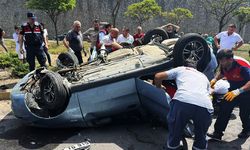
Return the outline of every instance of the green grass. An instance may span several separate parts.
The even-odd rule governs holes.
[[[236,51],[234,51],[235,55],[242,57],[246,59],[250,62],[249,52],[250,50],[250,44],[245,44]]]
[[[49,50],[50,54],[55,54],[57,55],[63,52],[66,52],[67,50],[64,46],[62,41],[59,42],[59,47],[56,43],[56,41],[51,41],[53,40],[49,41]],[[14,52],[15,50],[15,42],[13,40],[9,39],[5,39],[5,43],[9,51]],[[84,42],[84,48],[86,51],[87,53],[90,46],[90,44],[86,42]],[[1,52],[5,51],[4,50],[0,45],[0,54],[1,56]]]

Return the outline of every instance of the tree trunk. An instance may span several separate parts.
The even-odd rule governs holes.
[[[53,23],[55,31],[57,44],[59,46],[58,34],[57,21],[58,20],[54,20]]]
[[[219,23],[219,34],[221,32],[224,26],[223,24],[223,20],[220,20]]]

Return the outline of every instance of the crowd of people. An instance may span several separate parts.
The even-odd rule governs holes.
[[[170,104],[170,111],[168,115],[168,120],[169,134],[167,142],[167,149],[178,149],[180,146],[180,141],[182,137],[184,128],[188,120],[192,119],[194,123],[195,141],[193,145],[193,149],[207,149],[207,141],[206,137],[208,129],[211,124],[213,109],[213,103],[210,98],[211,92],[210,86],[213,89],[216,84],[225,79],[230,85],[223,94],[223,100],[221,101],[220,108],[214,128],[214,132],[207,135],[214,139],[220,141],[226,128],[234,107],[239,105],[240,113],[240,117],[242,124],[242,132],[237,136],[240,138],[247,138],[250,134],[250,64],[246,61],[238,61],[234,56],[233,52],[240,48],[243,44],[243,40],[240,35],[236,33],[236,24],[229,24],[227,30],[220,33],[214,36],[210,36],[206,34],[203,35],[211,49],[212,58],[210,63],[214,66],[212,70],[212,75],[208,77],[195,69],[194,65],[186,63],[186,67],[178,67],[164,72],[156,73],[154,83],[157,88],[162,88],[161,84],[163,80],[175,80],[178,88],[173,99]],[[63,41],[64,46],[71,52],[75,54],[80,64],[83,64],[82,51],[86,55],[83,44],[83,40],[86,39],[91,43],[90,52],[97,51],[104,46],[108,53],[122,48],[127,45],[137,46],[142,44],[142,40],[145,35],[141,26],[137,27],[136,33],[132,35],[128,27],[123,27],[120,34],[120,30],[107,23],[100,24],[99,20],[95,19],[93,22],[93,27],[84,32],[81,31],[81,21],[74,21],[72,28],[67,34]],[[16,49],[19,59],[23,62],[28,61],[30,71],[35,70],[35,59],[36,57],[40,65],[46,67],[46,57],[51,66],[51,59],[48,51],[48,34],[44,24],[36,22],[36,16],[32,13],[27,14],[28,21],[20,27],[15,26],[13,36],[16,43]],[[164,28],[169,38],[175,38],[183,35],[185,33],[176,34],[181,30],[179,26],[170,23],[160,28]],[[4,32],[1,28],[0,33],[0,43],[4,48],[7,53],[8,51],[3,41]],[[216,52],[212,50],[217,48]],[[217,74],[215,74],[217,69]]]

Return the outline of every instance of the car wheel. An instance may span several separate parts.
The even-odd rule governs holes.
[[[55,110],[61,110],[64,105],[68,102],[68,98],[69,94],[68,91],[63,83],[63,79],[62,78],[58,73],[52,72],[48,72],[42,77],[40,81],[41,93],[41,99],[40,103],[42,103],[38,106],[42,106],[43,109],[46,109],[54,111]]]
[[[174,59],[174,67],[181,66],[182,66],[187,62],[191,63],[198,68],[196,69],[202,72],[206,67],[211,59],[210,49],[209,48],[207,43],[204,38],[199,35],[200,34],[193,33],[189,33],[180,38],[176,43],[174,47],[174,53],[173,51]]]
[[[168,39],[168,35],[165,30],[160,28],[156,28],[156,29],[151,30],[146,33],[144,37],[143,44],[145,45],[152,41],[153,40],[155,40],[155,42],[159,42],[160,43],[166,39]]]
[[[70,67],[77,66],[79,63],[77,57],[76,58],[75,54],[68,52],[64,53],[61,53],[58,57],[57,62],[57,66],[61,68]]]

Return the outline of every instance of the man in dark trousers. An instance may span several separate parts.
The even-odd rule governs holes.
[[[64,45],[67,49],[75,54],[79,62],[79,64],[82,64],[83,62],[82,53],[80,53],[84,50],[83,43],[83,35],[81,31],[81,22],[79,21],[74,21],[73,25],[73,29],[69,31],[67,35],[66,36],[63,41]]]
[[[24,53],[23,47],[23,43],[24,43],[26,51],[27,56],[26,57],[27,61],[29,64],[29,70],[31,71],[35,70],[35,56],[42,67],[46,67],[46,57],[44,53],[43,44],[44,42],[46,46],[47,44],[47,43],[43,34],[43,30],[41,26],[37,21],[36,23],[36,18],[34,14],[29,12],[30,13],[27,13],[28,22],[23,24],[21,27],[21,30],[19,35],[20,47],[20,53]]]
[[[219,79],[226,78],[230,84],[229,93],[225,94],[224,99],[221,103],[220,110],[218,114],[218,117],[214,126],[214,133],[212,134],[208,134],[212,139],[220,141],[226,128],[230,118],[230,116],[235,106],[239,106],[240,112],[240,117],[242,124],[242,128],[243,128],[242,132],[237,136],[240,138],[247,138],[250,134],[250,67],[240,63],[236,61],[233,57],[233,52],[230,50],[222,50],[217,53],[217,58],[221,67],[219,72],[216,76],[211,82],[211,86],[213,86]]]
[[[209,91],[210,85],[208,80],[206,76],[192,67],[178,67],[168,71],[159,73],[156,74],[154,82],[157,88],[161,88],[162,80],[175,80],[177,85],[177,90],[174,96],[172,101],[170,103],[170,110],[167,116],[169,133],[167,143],[167,149],[171,150],[180,149],[180,141],[182,138],[184,133],[184,129],[189,120],[193,120],[194,124],[195,140],[193,145],[193,149],[207,149],[207,142],[206,137],[207,131],[211,123],[211,114],[213,111],[212,101],[209,97]]]

